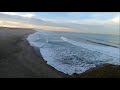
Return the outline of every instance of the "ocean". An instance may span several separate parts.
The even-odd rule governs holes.
[[[27,39],[31,46],[36,47],[38,48],[44,60],[48,62],[47,63],[59,71],[70,75],[74,73],[80,73],[84,72],[89,69],[95,67],[99,65],[106,64],[111,64],[120,65],[120,36],[118,35],[100,34],[81,33],[65,32],[46,31],[40,31],[33,34],[29,35]]]

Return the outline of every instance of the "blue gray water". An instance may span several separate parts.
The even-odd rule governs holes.
[[[40,52],[44,59],[45,60],[48,62],[46,63],[54,67],[58,70],[68,74],[79,73],[81,73],[93,67],[96,67],[97,65],[106,64],[104,63],[115,64],[120,65],[120,44],[119,35],[114,35],[98,34],[80,33],[64,32],[60,32],[44,31],[41,31],[37,32],[28,36],[27,40],[28,40],[31,46],[35,46],[39,48]]]

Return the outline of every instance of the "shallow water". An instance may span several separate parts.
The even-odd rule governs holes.
[[[58,70],[63,72],[67,74],[80,73],[81,73],[97,65],[108,63],[111,64],[115,64],[120,65],[120,51],[119,44],[120,46],[119,40],[119,36],[111,35],[93,34],[78,33],[64,32],[57,32],[39,31],[41,32],[37,32],[28,36],[27,40],[28,40],[31,46],[35,46],[38,47],[42,56],[47,62],[47,64],[51,65],[52,66]]]

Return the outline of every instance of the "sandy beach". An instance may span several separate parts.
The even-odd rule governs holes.
[[[66,75],[58,71],[52,67],[46,64],[46,62],[41,58],[43,57],[36,56],[38,55],[34,53],[33,47],[29,46],[29,44],[26,39],[28,35],[33,33],[37,31],[35,31],[31,29],[13,28],[5,28],[1,27],[0,30],[0,78],[61,78],[66,77]]]

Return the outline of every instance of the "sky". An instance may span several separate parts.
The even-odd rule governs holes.
[[[43,20],[52,22],[57,23],[73,23],[80,24],[95,25],[101,25],[108,26],[117,25],[119,28],[120,20],[120,12],[0,12],[1,13],[11,15],[17,15],[22,17],[31,18],[36,18],[41,19]]]
[[[90,24],[94,23],[95,24],[100,24],[104,23],[109,24],[119,24],[120,14],[120,12],[0,12],[2,13],[12,15],[17,15],[25,17],[32,18],[32,17],[42,19],[44,20],[56,22],[56,23],[65,22],[81,23]]]

